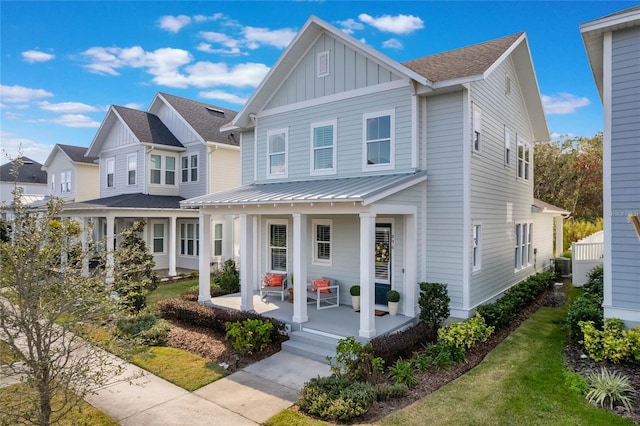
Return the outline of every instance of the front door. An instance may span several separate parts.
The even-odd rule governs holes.
[[[383,305],[387,305],[386,294],[391,288],[392,267],[391,269],[392,229],[391,224],[376,224],[375,233],[375,304]]]

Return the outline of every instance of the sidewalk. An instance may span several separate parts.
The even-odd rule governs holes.
[[[131,382],[118,382],[106,386],[96,394],[86,397],[88,402],[122,425],[250,425],[261,424],[274,415],[293,404],[297,398],[297,394],[304,382],[319,375],[326,376],[330,374],[328,365],[282,351],[191,393],[133,365],[126,363],[124,377],[143,375]]]

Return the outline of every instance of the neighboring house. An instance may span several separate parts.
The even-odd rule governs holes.
[[[640,228],[634,229],[634,222],[638,224],[640,216],[640,7],[634,7],[581,25],[581,31],[594,77],[604,108],[603,171],[604,247],[604,316],[623,319],[630,327],[640,324]]]
[[[493,300],[511,286],[548,265],[553,251],[552,218],[562,210],[547,211],[533,206],[533,142],[550,139],[527,39],[523,33],[400,64],[316,17],[311,17],[228,128],[241,134],[242,187],[182,201],[182,207],[200,209],[201,219],[208,223],[210,215],[223,213],[240,215],[241,309],[251,310],[259,279],[264,272],[286,272],[294,276],[294,294],[304,294],[309,280],[324,276],[339,280],[341,304],[348,304],[350,285],[361,285],[359,336],[369,338],[377,335],[374,309],[387,310],[385,294],[391,288],[401,292],[400,313],[409,318],[418,317],[418,282],[447,283],[452,317],[468,318],[480,304]],[[305,297],[294,297],[292,323],[306,323],[309,319]],[[207,279],[200,281],[200,301],[210,300]],[[201,264],[201,277],[207,276],[208,265]],[[543,218],[545,230],[538,223],[536,217]]]
[[[56,144],[41,169],[47,172],[48,179],[49,195],[59,198],[66,202],[76,202],[99,198],[99,167],[97,163],[97,157],[86,157],[87,147],[60,144]]]
[[[17,186],[23,189],[22,200],[24,204],[31,204],[43,201],[50,192],[47,183],[47,172],[42,170],[42,164],[27,157],[21,157],[23,163],[19,170],[17,179],[12,173],[16,160],[4,164],[0,166],[0,208],[4,219],[12,219],[11,207],[14,197],[12,193]]]
[[[207,237],[214,248],[206,259],[200,253],[200,240],[202,236],[197,211],[181,210],[179,202],[186,198],[235,187],[239,184],[239,144],[233,132],[221,132],[220,127],[234,118],[237,112],[164,93],[157,93],[147,112],[119,106],[111,106],[86,153],[87,157],[97,157],[99,165],[99,198],[65,205],[64,210],[67,215],[82,218],[85,224],[91,219],[96,224],[97,238],[106,238],[109,250],[117,246],[118,234],[137,220],[146,220],[147,224],[143,237],[153,253],[157,269],[167,269],[169,275],[176,275],[179,269],[197,270],[199,260],[217,263],[233,256],[232,217],[215,216],[207,226]]]

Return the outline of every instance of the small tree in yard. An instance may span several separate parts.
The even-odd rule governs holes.
[[[0,376],[16,375],[24,383],[12,393],[13,406],[6,401],[0,402],[0,424],[33,423],[43,425],[55,423],[80,402],[83,397],[101,387],[121,371],[107,353],[88,344],[72,332],[80,322],[103,321],[112,315],[114,304],[100,267],[88,272],[85,267],[89,254],[86,247],[75,247],[73,255],[69,254],[70,243],[78,240],[80,228],[73,220],[59,218],[62,204],[58,201],[49,201],[46,211],[36,213],[23,206],[21,199],[21,189],[16,187],[13,205],[15,216],[11,224],[12,233],[10,240],[0,242],[0,346],[4,355],[0,356]]]

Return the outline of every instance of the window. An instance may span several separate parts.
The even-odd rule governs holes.
[[[190,178],[192,182],[194,182],[198,181],[198,156],[196,155],[191,155],[190,158]]]
[[[520,224],[516,224],[515,227],[515,249],[514,268],[517,270],[521,269],[521,231],[522,225]]]
[[[181,182],[188,182],[189,180],[189,158],[187,157],[182,157],[181,162]]]
[[[276,130],[267,133],[268,149],[268,176],[282,176],[286,177],[287,171],[287,129],[282,130]]]
[[[533,249],[532,245],[533,233],[533,225],[531,222],[528,227],[527,241],[527,256],[528,264],[531,264],[533,260]]]
[[[317,74],[318,78],[324,77],[330,75],[329,68],[329,51],[324,51],[317,54]]]
[[[51,189],[54,193],[56,190],[55,175],[53,172],[51,175]]]
[[[473,225],[473,246],[472,263],[473,271],[481,270],[481,224],[475,223]]]
[[[517,177],[526,180],[530,179],[530,145],[519,138],[517,140],[517,154],[518,158],[517,169]]]
[[[505,147],[504,156],[504,162],[505,166],[509,166],[510,164],[510,160],[511,154],[510,145],[511,135],[509,130],[505,125],[504,130],[504,143]]]
[[[150,155],[150,184],[161,184],[161,177],[162,157],[159,155]]]
[[[218,223],[217,222],[214,226],[213,251],[213,256],[222,256],[222,246],[223,240],[222,242],[223,234],[223,225]]]
[[[198,179],[198,157],[196,153],[194,155],[182,157],[181,162],[181,182],[196,182]]]
[[[167,156],[165,159],[165,185],[175,185],[175,173],[176,161],[175,157],[171,156]]]
[[[509,75],[507,74],[505,74],[505,95],[508,96],[511,94],[511,79]]]
[[[269,247],[268,252],[270,269],[273,271],[280,271],[285,272],[287,267],[287,227],[286,223],[268,222],[269,238]]]
[[[164,223],[153,223],[153,253],[165,253],[164,246]]]
[[[473,129],[472,140],[472,146],[474,151],[479,152],[481,144],[481,118],[482,114],[480,109],[477,105],[473,104],[473,116],[472,125]]]
[[[182,223],[180,226],[180,254],[188,256],[199,256],[199,224],[195,223]]]
[[[336,133],[336,120],[329,122],[312,124],[311,128],[312,150],[312,163],[311,174],[322,174],[335,173],[336,149],[335,151]]]
[[[113,158],[110,158],[106,160],[106,181],[107,187],[114,187],[114,180],[115,162]]]
[[[63,171],[65,172],[61,172],[61,193],[67,193],[71,192],[71,171]]]
[[[370,114],[364,115],[364,130],[363,128],[365,147],[365,168],[389,168],[393,166],[394,143],[394,112]]]
[[[332,248],[332,220],[312,220],[312,227],[314,235],[313,246],[313,264],[331,265],[332,257],[331,258]]]
[[[127,156],[128,179],[128,184],[131,185],[135,185],[136,183],[137,158],[137,154],[131,154]]]
[[[515,229],[515,238],[516,242],[515,247],[515,269],[519,270],[529,265],[532,260],[532,248],[533,224],[524,223],[522,224],[516,224]]]

